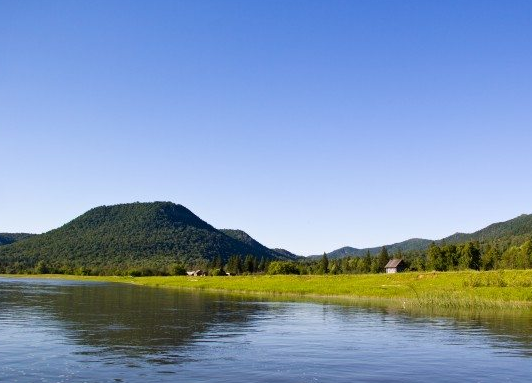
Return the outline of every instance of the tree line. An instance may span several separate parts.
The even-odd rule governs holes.
[[[86,265],[73,264],[61,260],[50,262],[41,259],[33,265],[23,262],[8,263],[0,261],[0,274],[10,274],[33,273],[37,274],[114,275],[149,276],[156,275],[186,275],[187,270],[201,270],[210,275],[220,276],[225,275],[270,274],[361,274],[385,272],[385,265],[392,258],[403,259],[406,271],[446,271],[469,270],[523,269],[532,268],[532,238],[519,245],[506,243],[472,241],[460,244],[439,244],[433,243],[424,251],[417,250],[405,252],[399,251],[389,255],[387,248],[383,247],[378,254],[372,255],[368,252],[362,257],[350,256],[339,259],[329,259],[325,252],[320,259],[292,261],[269,260],[262,257],[260,259],[250,254],[244,257],[234,255],[225,260],[220,255],[211,260],[199,258],[183,262],[178,261],[169,256],[158,258],[150,258],[130,264],[108,262],[108,264]]]

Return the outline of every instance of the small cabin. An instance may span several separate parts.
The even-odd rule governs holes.
[[[404,271],[405,265],[402,259],[392,259],[386,264],[385,269],[386,273],[395,273]]]
[[[187,275],[190,276],[202,276],[206,275],[206,272],[202,270],[195,270],[191,271],[187,271]]]

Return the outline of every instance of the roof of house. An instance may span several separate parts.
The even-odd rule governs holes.
[[[202,270],[194,270],[192,271],[187,271],[187,275],[196,275],[204,273],[206,273]]]
[[[402,259],[392,259],[386,264],[385,268],[395,268],[399,266],[402,261]]]

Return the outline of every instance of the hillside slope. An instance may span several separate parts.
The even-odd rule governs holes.
[[[254,239],[245,232],[241,230],[233,229],[220,229],[220,231],[228,236],[233,238],[247,245],[252,248],[255,254],[261,253],[262,254],[270,254],[270,258],[274,258],[286,260],[294,260],[298,257],[285,250],[278,251],[275,249],[270,249],[266,247]]]
[[[427,249],[432,242],[439,243],[457,244],[472,241],[488,241],[503,240],[512,241],[518,243],[524,242],[527,238],[532,237],[532,214],[524,214],[507,221],[495,223],[488,226],[473,233],[456,233],[442,239],[434,240],[415,238],[401,242],[388,245],[384,245],[391,254],[400,250],[404,252],[416,250],[421,251]],[[382,246],[366,248],[343,247],[327,253],[328,258],[333,259],[343,258],[349,256],[363,256],[369,251],[373,256],[381,250]],[[322,254],[309,256],[312,259],[318,259]]]
[[[507,239],[513,237],[526,237],[532,235],[532,214],[523,214],[515,218],[506,221],[495,223],[473,233],[456,233],[441,240],[447,243],[456,243],[470,241],[485,241],[501,239]]]
[[[0,233],[0,246],[5,245],[6,245],[22,240],[33,236],[36,234],[22,233]]]
[[[250,245],[223,233],[202,220],[185,207],[168,202],[155,202],[151,203],[136,203],[97,207],[59,228],[0,248],[0,264],[8,264],[16,262],[31,267],[41,260],[51,264],[66,264],[78,267],[121,267],[143,264],[182,261],[189,263],[199,259],[212,259],[219,255],[226,261],[231,255],[254,255],[259,258],[272,259],[280,258],[264,247]]]

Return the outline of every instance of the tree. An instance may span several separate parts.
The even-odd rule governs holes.
[[[184,266],[180,263],[175,263],[170,266],[170,270],[169,271],[170,275],[178,276],[181,275],[186,275],[186,270]]]
[[[213,268],[216,269],[223,269],[223,261],[221,255],[218,255],[214,258],[213,263]]]
[[[241,259],[239,255],[232,255],[228,260],[228,262],[226,266],[226,271],[232,274],[239,274],[242,272],[242,268]]]
[[[264,272],[266,269],[266,263],[263,256],[262,258],[261,256],[261,259],[258,265],[257,270],[261,272]]]
[[[498,262],[498,260],[499,256],[497,247],[494,245],[488,244],[485,250],[481,256],[481,266],[482,270],[490,270],[495,269]]]
[[[372,258],[370,253],[368,249],[365,255],[361,262],[358,263],[358,272],[363,273],[370,273],[371,271],[372,262]]]
[[[321,274],[325,274],[328,273],[329,269],[329,261],[327,256],[325,252],[324,253],[321,259],[320,260],[318,268],[318,272]]]
[[[394,259],[403,259],[404,261],[404,254],[402,250],[400,248],[393,256]]]
[[[460,253],[459,266],[460,269],[469,269],[480,270],[480,251],[478,247],[478,243],[469,242],[462,246]]]
[[[520,250],[516,258],[516,268],[522,269],[526,269],[531,267],[532,265],[532,241],[528,239],[522,246],[521,244]]]
[[[35,267],[35,272],[38,274],[47,274],[49,273],[49,269],[45,262],[41,260],[41,261],[38,262]]]
[[[442,254],[441,248],[432,242],[427,251],[426,264],[426,269],[429,270],[443,271],[444,269]]]
[[[352,273],[356,268],[356,266],[357,258],[353,258],[349,256],[348,257],[342,258],[340,261],[340,269],[342,273]]]
[[[425,270],[425,266],[423,257],[419,255],[417,255],[411,260],[409,269],[413,271],[421,271]]]
[[[377,265],[378,269],[377,272],[385,272],[385,267],[389,260],[389,257],[387,249],[385,246],[383,246],[377,258]]]
[[[342,273],[342,271],[341,260],[335,259],[337,260],[331,260],[329,263],[329,273],[334,275]]]
[[[245,258],[243,266],[243,271],[249,273],[253,273],[255,270],[254,266],[255,264],[254,257],[250,255],[247,255]]]
[[[268,269],[268,274],[272,275],[281,274],[299,274],[299,270],[297,266],[294,262],[278,261],[274,261],[269,264]]]
[[[501,259],[502,268],[513,269],[517,268],[517,262],[519,255],[520,251],[519,247],[515,246],[511,246],[503,253]]]
[[[440,263],[439,268],[440,266],[441,271],[455,270],[457,268],[459,261],[459,255],[456,246],[452,244],[448,244],[441,247],[441,256]]]
[[[211,275],[214,276],[225,276],[226,274],[226,272],[222,269],[224,268],[216,268],[211,271]]]
[[[523,244],[521,248],[523,252],[527,258],[527,262],[528,262],[526,267],[528,268],[532,267],[532,239],[529,239]]]

